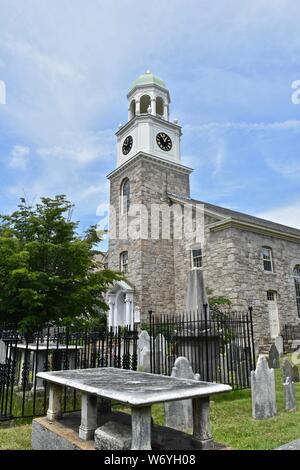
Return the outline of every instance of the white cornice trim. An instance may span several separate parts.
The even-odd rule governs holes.
[[[115,134],[117,137],[122,134],[126,132],[129,128],[137,122],[140,121],[147,121],[151,120],[157,123],[158,124],[162,124],[173,129],[173,130],[177,130],[180,132],[180,136],[182,136],[182,127],[177,124],[176,124],[164,119],[148,113],[137,115],[121,127],[118,130]]]
[[[133,165],[139,158],[143,158],[154,161],[155,162],[167,167],[175,169],[174,168],[174,167],[179,171],[186,174],[191,174],[193,171],[193,169],[177,163],[175,162],[169,161],[159,157],[143,152],[138,152],[138,153],[125,162],[113,171],[107,175],[108,180],[109,179],[125,169]]]
[[[224,230],[228,228],[236,228],[249,231],[260,234],[274,237],[289,241],[293,241],[300,244],[300,234],[298,235],[285,232],[249,222],[241,221],[230,217],[223,220],[206,226],[213,232]]]

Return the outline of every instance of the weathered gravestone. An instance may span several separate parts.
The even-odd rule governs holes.
[[[283,378],[283,382],[285,382],[287,378],[291,378],[293,382],[299,382],[299,371],[297,366],[295,365],[293,366],[291,362],[286,358],[283,363],[282,368]]]
[[[269,351],[269,357],[268,361],[269,367],[275,369],[280,367],[279,353],[277,348],[275,344],[272,344],[272,345]]]
[[[281,336],[276,336],[275,339],[275,345],[279,353],[280,357],[283,355],[283,337]]]
[[[150,361],[150,337],[147,331],[143,330],[140,334],[137,344],[138,360],[138,364],[139,370],[143,371],[144,372],[151,372]]]
[[[274,369],[269,368],[266,356],[260,355],[257,364],[256,370],[251,372],[251,381],[252,403],[252,415],[254,419],[263,419],[275,416],[276,414],[276,397],[275,378]]]
[[[290,361],[286,358],[285,358],[282,365],[283,383],[285,383],[287,378],[292,377],[293,372],[292,369],[293,367]]]
[[[192,400],[183,400],[165,403],[165,426],[187,433],[192,432],[193,428],[193,417]],[[171,376],[177,378],[187,379],[200,380],[199,374],[194,374],[189,362],[187,358],[183,357],[180,357],[176,359],[172,372]]]
[[[284,391],[285,407],[286,411],[295,411],[297,407],[297,403],[296,399],[295,388],[293,381],[291,377],[287,377],[285,382],[284,385]]]
[[[229,373],[228,364],[229,360],[226,354],[220,354],[220,366],[219,371],[220,375],[220,379],[222,383],[227,383],[228,381]]]
[[[154,342],[155,365],[155,373],[163,373],[161,374],[167,373],[168,369],[167,367],[167,363],[166,359],[168,347],[167,346],[167,342],[162,334],[158,334],[155,339]]]
[[[139,351],[141,351],[145,349],[150,349],[150,337],[147,331],[146,330],[142,330],[139,336],[137,344],[138,350]]]
[[[300,450],[300,439],[296,439],[296,440],[288,442],[288,443],[276,448],[276,449],[273,450],[279,450],[279,451],[283,450],[285,451],[296,450]]]
[[[6,341],[0,340],[0,364],[5,364],[6,360],[6,346],[5,342]]]

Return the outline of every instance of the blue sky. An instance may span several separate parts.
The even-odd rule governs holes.
[[[108,202],[109,188],[105,175],[115,168],[116,158],[114,134],[120,122],[125,123],[127,118],[126,94],[132,81],[148,68],[167,83],[172,98],[171,117],[177,118],[183,127],[182,162],[195,168],[191,183],[192,197],[264,217],[300,228],[300,105],[292,104],[292,82],[300,79],[300,36],[299,31],[300,3],[292,0],[220,0],[216,1],[194,0],[53,0],[0,0],[0,79],[6,83],[6,105],[0,105],[0,212],[9,212],[15,208],[19,198],[25,194],[32,203],[44,195],[66,194],[76,205],[75,218],[81,221],[81,229],[99,221],[102,205]]]

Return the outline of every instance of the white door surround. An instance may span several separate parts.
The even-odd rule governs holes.
[[[109,315],[108,322],[108,326],[109,328],[121,326],[128,326],[133,329],[134,323],[134,311],[133,292],[133,288],[128,284],[124,281],[117,281],[112,288],[108,294]]]
[[[280,333],[280,327],[278,311],[277,298],[277,293],[273,291],[268,291],[267,293],[268,309],[269,319],[270,331],[270,335],[272,339],[275,339]]]

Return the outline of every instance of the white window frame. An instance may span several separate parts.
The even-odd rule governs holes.
[[[127,178],[126,178],[122,181],[121,185],[120,196],[121,211],[121,215],[129,214],[128,213],[130,205],[130,180]],[[126,209],[125,206],[124,187],[127,182],[129,185],[129,197],[126,197]]]
[[[191,254],[191,263],[192,269],[203,269],[203,254],[202,247],[199,245],[197,245],[192,247],[190,252]],[[195,256],[194,255],[194,251],[201,251],[201,255]],[[195,260],[200,260],[200,266],[195,265]]]
[[[128,251],[124,251],[120,253],[120,269],[121,273],[126,274],[128,274],[129,270],[129,258]],[[125,260],[125,256],[126,254],[126,258]]]
[[[273,254],[272,249],[272,248],[267,246],[263,246],[261,252],[261,257],[262,259],[264,272],[274,272]],[[265,269],[265,262],[270,262],[270,265],[271,269]],[[265,257],[264,251],[268,250],[268,258]]]
[[[296,295],[296,303],[297,307],[298,319],[300,319],[300,275],[299,266],[300,266],[299,264],[295,266],[293,272],[294,280]]]

